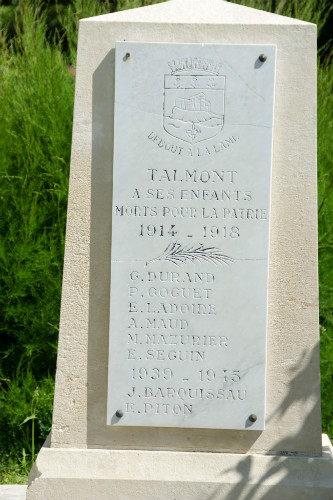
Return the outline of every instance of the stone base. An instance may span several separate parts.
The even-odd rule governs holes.
[[[60,449],[43,447],[30,473],[27,500],[180,500],[246,500],[292,500],[333,500],[333,450],[329,439],[323,435],[323,457],[293,456],[223,453],[151,451],[84,449]]]

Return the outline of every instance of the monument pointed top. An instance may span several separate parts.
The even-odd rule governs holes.
[[[306,22],[240,5],[223,0],[170,0],[170,1],[139,8],[107,14],[85,19],[82,21],[123,22],[133,22],[187,24],[187,23],[214,24],[272,24],[276,25],[287,24],[311,24]]]

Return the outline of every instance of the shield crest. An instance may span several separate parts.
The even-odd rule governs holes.
[[[215,136],[222,130],[224,122],[224,106],[225,76],[217,75],[190,75],[165,75],[164,82],[164,102],[163,125],[166,132],[177,138],[193,144],[207,140]]]

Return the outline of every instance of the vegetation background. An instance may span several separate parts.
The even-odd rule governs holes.
[[[1,205],[0,282],[1,291],[0,302],[0,483],[24,483],[35,456],[50,430],[51,423],[61,290],[74,90],[78,19],[115,11],[156,3],[148,0],[115,0],[111,1],[89,0],[47,0],[42,3],[31,0],[0,0],[0,100],[1,104],[0,135],[0,201]],[[241,4],[316,23],[318,27],[319,60],[318,65],[318,185],[320,305],[322,401],[323,430],[333,438],[333,383],[332,296],[333,274],[332,258],[333,250],[333,173],[332,169],[333,149],[333,42],[332,37],[333,15],[329,0],[236,0]]]

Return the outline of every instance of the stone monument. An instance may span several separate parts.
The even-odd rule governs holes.
[[[31,500],[172,500],[212,499],[233,500],[333,499],[333,459],[330,441],[321,435],[318,317],[316,194],[316,29],[314,25],[217,0],[175,0],[165,3],[80,21],[69,199],[58,358],[52,431],[31,472],[27,496]]]

